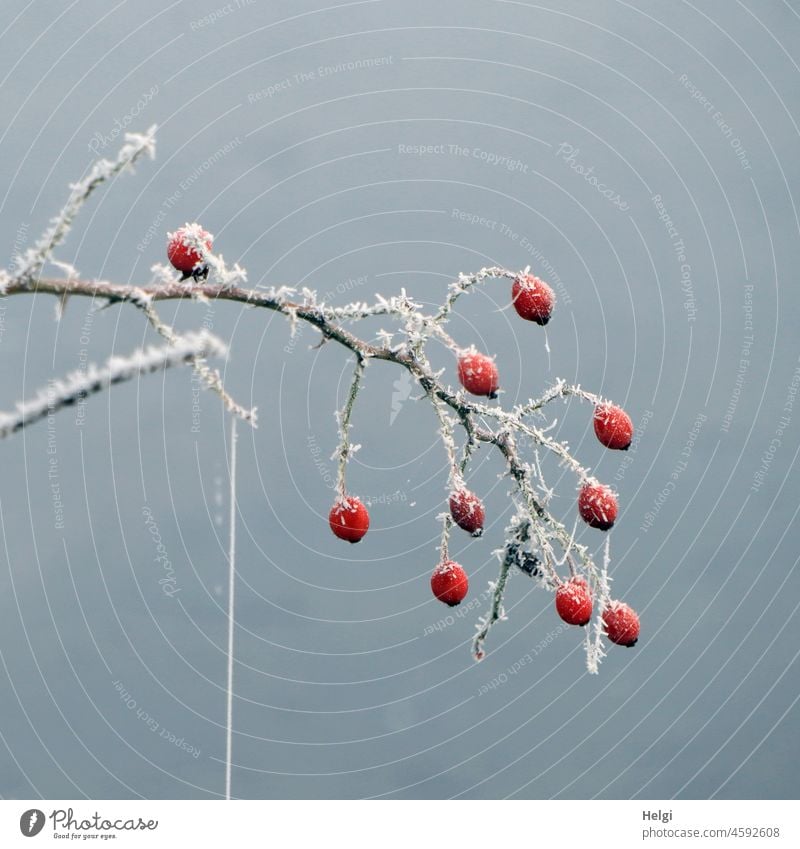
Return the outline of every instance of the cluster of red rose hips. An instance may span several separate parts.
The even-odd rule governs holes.
[[[515,277],[511,292],[514,308],[521,318],[544,326],[550,321],[555,301],[554,291],[545,282],[528,274]],[[607,532],[614,525],[619,511],[616,496],[611,488],[592,479],[582,483],[578,498],[578,514],[591,527]],[[499,374],[493,359],[471,348],[459,355],[457,367],[459,381],[465,390],[474,395],[496,398],[499,387]],[[203,277],[208,273],[202,256],[193,244],[199,239],[211,250],[211,236],[198,227],[191,232],[184,227],[170,235],[167,253],[172,266],[183,273],[182,279]],[[348,495],[336,500],[329,514],[329,525],[335,537],[356,544],[367,534],[370,522],[368,510],[359,497]],[[575,575],[556,589],[555,603],[558,614],[567,624],[585,626],[591,619],[594,604],[586,579]],[[626,412],[616,405],[600,404],[595,407],[593,422],[596,436],[603,445],[611,449],[626,450],[632,442],[633,424]],[[469,585],[468,576],[460,564],[446,558],[434,568],[430,581],[434,596],[447,605],[456,606],[466,597]],[[612,601],[606,606],[602,617],[606,634],[611,642],[632,647],[640,636],[638,615],[624,602]],[[452,492],[449,499],[450,514],[454,523],[475,537],[482,535],[485,517],[484,505],[476,494],[461,486]]]
[[[612,527],[617,517],[617,499],[610,488],[601,484],[590,482],[584,484],[579,493],[578,508],[581,518],[593,528],[606,531]],[[593,601],[586,579],[576,576],[558,586],[555,602],[558,614],[567,624],[584,626],[592,619]],[[630,418],[621,408],[602,403],[594,409],[594,428],[599,441],[608,448],[626,450],[632,441],[633,427]],[[624,603],[614,600],[605,607],[602,618],[606,635],[612,643],[630,647],[637,642],[639,634],[639,619],[634,610]],[[457,562],[446,560],[436,567],[431,578],[431,587],[434,595],[441,601],[451,606],[457,605],[466,597],[468,590],[468,576]],[[485,515],[483,505],[477,495],[463,488],[451,494],[449,502],[451,516],[456,524],[474,536],[481,536]]]
[[[213,244],[210,234],[196,226],[180,228],[169,237],[167,252],[169,261],[182,275],[182,280],[192,277],[196,280],[207,275],[207,267],[195,244],[199,239],[210,252]],[[532,275],[519,275],[513,282],[511,295],[514,308],[521,318],[544,326],[550,321],[555,301],[554,292],[545,282]],[[464,389],[474,395],[496,398],[499,387],[499,372],[492,358],[471,348],[459,355],[457,367],[459,380]],[[578,498],[578,510],[581,517],[589,526],[606,532],[612,527],[618,515],[617,499],[611,488],[593,480],[582,483]],[[370,521],[368,510],[358,497],[349,495],[338,499],[329,512],[329,525],[336,536],[351,543],[358,543],[367,533]],[[592,618],[593,600],[585,578],[575,576],[557,588],[555,601],[557,613],[567,624],[585,626]],[[600,404],[595,408],[593,420],[595,433],[601,443],[611,449],[626,450],[632,442],[633,423],[625,411],[612,404]],[[468,577],[462,566],[446,558],[433,571],[430,582],[433,595],[445,604],[456,606],[466,597],[469,585]],[[485,516],[484,506],[478,496],[462,486],[451,493],[448,501],[453,522],[476,538],[482,534]],[[635,645],[639,635],[639,617],[629,606],[619,601],[611,601],[605,608],[602,618],[607,636],[612,642],[627,646]]]
[[[549,322],[555,302],[554,292],[545,282],[532,275],[520,275],[512,282],[512,303],[520,317],[543,326]],[[607,532],[614,524],[618,513],[617,498],[612,489],[592,479],[583,482],[578,495],[578,513],[590,527]],[[459,380],[464,389],[474,395],[495,398],[499,387],[499,374],[494,360],[472,348],[459,355],[457,367]],[[627,413],[616,405],[601,403],[595,407],[593,419],[594,431],[599,441],[609,449],[627,450],[633,438],[633,424]],[[558,586],[555,600],[557,613],[567,624],[585,626],[591,619],[594,604],[586,579],[576,576]],[[364,504],[355,496],[348,495],[334,503],[329,515],[330,530],[339,538],[355,544],[363,538],[369,527],[369,514]],[[430,580],[432,592],[437,599],[450,606],[456,606],[467,596],[469,585],[468,577],[461,564],[445,559],[435,567]],[[614,600],[607,604],[602,617],[606,635],[613,643],[632,647],[639,637],[639,618],[626,603]],[[475,537],[482,535],[485,517],[483,504],[477,495],[462,486],[451,493],[449,500],[450,514],[454,523]]]

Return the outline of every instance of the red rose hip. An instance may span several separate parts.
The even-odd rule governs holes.
[[[455,523],[476,538],[482,535],[485,516],[484,508],[479,498],[469,490],[463,488],[455,490],[450,496],[449,503],[451,515]]]
[[[431,588],[434,595],[437,599],[450,606],[457,606],[466,597],[468,590],[468,578],[462,567],[456,562],[449,560],[445,560],[436,567],[431,576]]]
[[[592,598],[586,580],[580,577],[575,577],[558,587],[555,597],[555,602],[557,613],[567,624],[582,626],[586,625],[591,619],[593,607]]]
[[[499,384],[499,374],[493,359],[472,349],[460,355],[458,362],[458,377],[463,387],[469,392],[478,396],[487,396],[495,399]]]
[[[173,233],[168,233],[167,256],[173,267],[182,272],[187,276],[203,263],[203,256],[198,248],[198,244],[203,244],[209,252],[212,247],[213,237],[197,224],[188,224]]]
[[[335,536],[351,543],[357,543],[365,536],[369,527],[369,513],[360,499],[354,496],[348,496],[343,500],[337,500],[331,509],[329,515],[329,521],[330,527]]]
[[[581,518],[592,527],[600,530],[607,531],[613,526],[618,514],[618,506],[616,496],[610,487],[596,482],[588,482],[581,488],[578,499],[578,507]]]
[[[610,404],[598,404],[595,409],[593,419],[595,433],[599,441],[608,448],[618,450],[627,450],[631,443],[634,429],[632,421],[626,412],[620,407]]]
[[[638,639],[640,631],[640,625],[639,618],[635,611],[625,603],[618,601],[611,601],[603,613],[602,618],[605,628],[606,635],[611,642],[622,646],[631,647],[635,645]]]
[[[543,326],[549,322],[555,303],[555,294],[549,285],[534,275],[520,275],[515,278],[512,287],[512,301],[517,312],[523,319],[534,322]]]

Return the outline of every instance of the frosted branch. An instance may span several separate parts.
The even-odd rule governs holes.
[[[499,552],[500,571],[492,587],[492,606],[478,624],[473,649],[476,659],[484,656],[484,643],[493,625],[504,618],[503,599],[514,566],[552,592],[562,583],[558,570],[567,565],[570,576],[585,576],[597,600],[596,620],[586,635],[587,667],[594,673],[604,653],[602,614],[609,599],[609,545],[599,569],[586,547],[575,541],[575,526],[569,531],[549,509],[553,493],[546,483],[539,454],[549,453],[582,484],[593,480],[589,470],[574,457],[568,444],[552,435],[556,421],[540,424],[544,408],[556,400],[571,397],[597,405],[603,402],[599,396],[559,379],[540,396],[509,409],[485,403],[449,386],[443,372],[432,369],[426,353],[428,341],[440,342],[458,358],[466,349],[445,328],[460,297],[491,279],[515,279],[519,273],[495,265],[471,274],[461,274],[450,284],[443,303],[429,313],[403,289],[398,295],[334,306],[309,287],[273,286],[246,288],[247,272],[236,263],[231,267],[207,246],[209,237],[198,224],[187,224],[182,231],[183,244],[200,258],[190,279],[178,280],[174,269],[160,264],[152,265],[152,278],[145,287],[81,279],[73,267],[53,260],[53,249],[64,240],[75,217],[96,187],[133,165],[142,155],[154,155],[154,127],[145,135],[128,135],[115,161],[99,159],[83,180],[73,185],[68,202],[34,246],[17,259],[14,273],[0,271],[0,294],[51,293],[64,303],[67,297],[84,296],[137,307],[170,346],[138,352],[128,359],[116,359],[58,382],[10,414],[0,414],[0,437],[58,408],[130,376],[181,362],[189,363],[205,385],[219,395],[228,411],[255,425],[255,410],[242,407],[226,391],[219,372],[206,364],[206,355],[219,351],[220,341],[207,335],[180,336],[159,316],[156,306],[160,301],[185,299],[204,303],[229,301],[278,313],[287,318],[293,336],[302,322],[319,330],[323,342],[334,341],[356,356],[355,370],[344,407],[338,413],[337,496],[345,498],[347,462],[358,447],[350,443],[351,416],[367,362],[376,358],[403,368],[434,407],[448,464],[448,489],[461,487],[468,462],[481,443],[493,446],[503,458],[518,508]],[[360,337],[350,329],[355,321],[385,316],[391,329],[380,329],[375,342]],[[440,551],[446,560],[452,517],[445,511],[438,518],[443,523]],[[46,262],[55,263],[65,273],[63,278],[42,278],[41,271]],[[459,461],[456,436],[458,425],[464,430],[465,440]]]
[[[518,514],[506,529],[507,541],[505,547],[497,553],[500,560],[500,567],[497,580],[489,584],[492,593],[489,611],[480,618],[476,626],[477,631],[474,637],[472,651],[476,660],[481,660],[485,656],[484,643],[493,625],[497,622],[506,619],[503,604],[506,587],[510,572],[514,566],[522,569],[525,562],[523,550],[530,537],[530,522],[524,514]]]
[[[124,170],[132,170],[136,161],[144,155],[154,158],[155,152],[155,136],[156,126],[154,125],[144,134],[126,133],[125,142],[114,161],[103,158],[97,160],[83,179],[70,186],[71,192],[65,205],[59,213],[51,220],[51,224],[33,246],[15,258],[14,279],[24,284],[28,284],[37,277],[45,263],[50,259],[54,248],[61,244],[69,231],[75,218],[96,188],[108,181]]]

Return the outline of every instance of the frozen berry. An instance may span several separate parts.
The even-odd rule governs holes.
[[[485,515],[482,503],[476,495],[467,489],[462,488],[456,490],[450,495],[449,504],[452,518],[459,527],[476,537],[482,536]]]
[[[339,538],[352,543],[358,543],[365,535],[369,527],[369,513],[360,499],[354,496],[348,496],[341,500],[337,500],[331,509],[329,515],[329,522],[332,532]]]
[[[512,298],[514,306],[517,312],[523,319],[535,322],[541,325],[546,325],[551,317],[555,302],[555,294],[549,285],[534,275],[520,275],[515,278],[512,287]]]
[[[463,387],[469,392],[475,395],[495,398],[499,385],[499,377],[497,368],[493,359],[472,349],[461,355],[458,361],[458,376]]]
[[[582,519],[593,528],[606,531],[612,527],[617,517],[618,507],[616,496],[610,487],[596,482],[585,483],[580,491],[578,501],[579,512]]]
[[[213,237],[199,225],[200,224],[187,224],[173,233],[168,233],[167,256],[173,267],[182,272],[186,278],[195,272],[203,270],[203,257],[199,246],[204,245],[209,252],[212,247]]]
[[[611,642],[622,646],[631,647],[636,644],[640,631],[640,624],[638,616],[634,610],[625,603],[618,601],[611,601],[603,613],[602,618],[605,628],[606,635]]]
[[[568,624],[583,626],[587,624],[591,619],[593,607],[592,598],[586,580],[579,577],[575,577],[559,586],[556,592],[555,601],[556,609],[560,617]]]
[[[447,560],[438,565],[434,570],[431,576],[431,589],[436,598],[450,606],[456,606],[466,597],[468,590],[468,578],[462,567],[455,561]]]
[[[611,404],[600,404],[595,408],[593,420],[595,433],[599,441],[605,446],[611,449],[622,450],[627,450],[631,443],[634,431],[632,420],[622,408]]]

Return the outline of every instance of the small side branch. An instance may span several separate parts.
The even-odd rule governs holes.
[[[39,275],[43,266],[51,257],[53,250],[62,242],[69,231],[75,218],[96,188],[111,179],[123,170],[132,169],[137,160],[145,155],[154,158],[155,152],[155,134],[156,128],[154,124],[145,134],[128,133],[125,137],[125,143],[121,148],[115,160],[100,159],[95,162],[86,177],[70,186],[71,192],[65,205],[33,247],[14,259],[16,268],[12,278],[26,287]]]
[[[514,408],[514,414],[523,417],[539,411],[554,400],[571,396],[577,397],[594,405],[600,404],[602,400],[600,396],[585,390],[579,385],[568,384],[562,379],[560,379],[539,398],[531,400]]]
[[[535,524],[533,526],[539,540],[545,547],[549,546],[549,538],[556,540],[565,552],[573,552],[579,559],[584,569],[588,572],[594,574],[596,569],[586,547],[574,542],[573,538],[564,525],[553,517],[545,507],[541,504],[531,483],[528,468],[520,461],[513,442],[509,435],[497,440],[496,444],[507,460],[511,476],[516,482],[527,511]],[[554,586],[558,584],[558,577],[546,561],[544,565],[549,577]]]
[[[503,603],[507,583],[512,567],[521,567],[524,559],[522,555],[523,547],[529,538],[530,530],[530,523],[525,517],[518,515],[506,530],[508,537],[505,547],[499,552],[501,563],[497,581],[490,583],[492,594],[491,605],[489,610],[478,622],[472,650],[476,660],[483,660],[485,653],[483,646],[490,630],[495,623],[505,618]]]
[[[446,321],[461,295],[482,283],[488,278],[501,277],[512,279],[516,278],[516,273],[501,267],[486,267],[473,274],[460,274],[457,280],[450,284],[447,298],[432,321],[439,323]]]
[[[608,573],[610,562],[610,540],[607,536],[604,546],[603,563],[593,584],[594,595],[596,600],[594,621],[591,627],[586,626],[585,645],[587,668],[590,674],[597,674],[599,670],[599,665],[606,653],[603,647],[602,637],[604,633],[603,614],[610,601],[610,578]]]
[[[203,356],[191,356],[189,361],[201,381],[221,398],[225,406],[231,413],[252,425],[256,427],[257,417],[255,408],[248,409],[237,403],[225,388],[219,371],[208,366]],[[153,306],[152,301],[143,291],[140,297],[131,301],[144,312],[154,329],[171,344],[175,344],[180,338],[173,328],[162,320]]]
[[[349,458],[360,446],[351,445],[349,437],[353,407],[360,388],[366,364],[365,358],[357,353],[356,358],[356,363],[347,399],[342,411],[336,413],[339,437],[339,444],[335,456],[338,456],[337,493],[339,500],[343,501],[346,496],[346,469]]]

